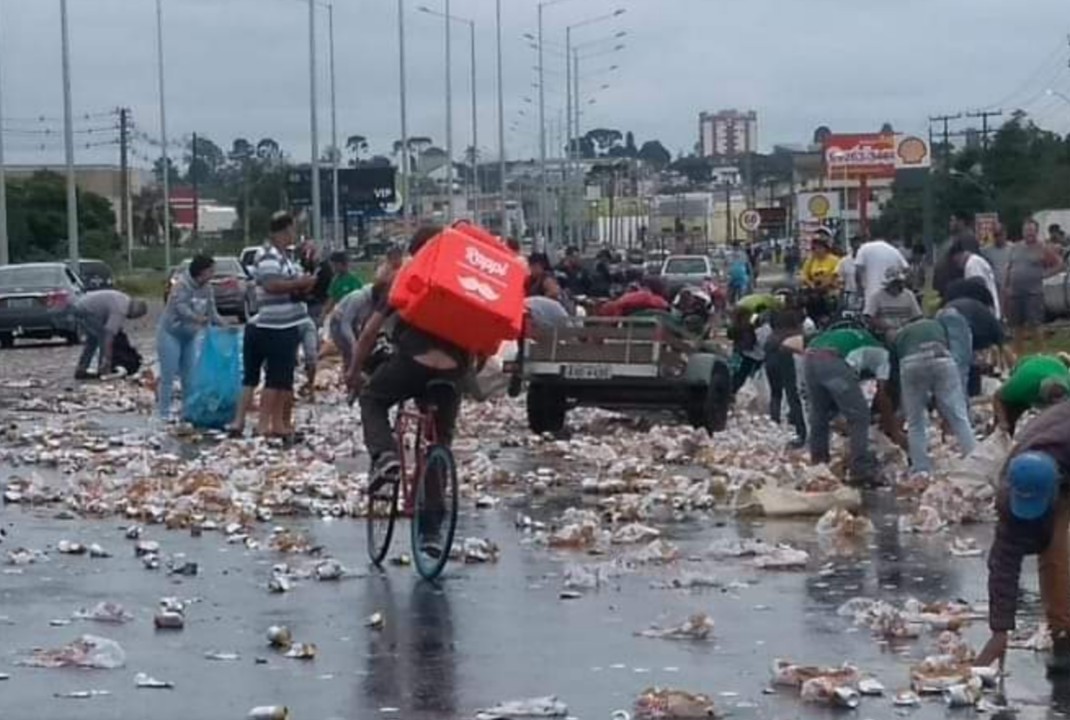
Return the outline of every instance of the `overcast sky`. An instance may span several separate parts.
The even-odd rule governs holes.
[[[1069,4],[1062,0],[565,0],[545,8],[546,39],[563,45],[566,26],[625,8],[622,16],[574,30],[576,42],[593,42],[585,68],[595,74],[583,82],[584,129],[601,126],[635,131],[638,143],[657,137],[674,153],[694,147],[699,111],[735,108],[757,110],[762,150],[776,143],[805,143],[820,123],[839,131],[871,131],[887,120],[903,131],[925,132],[927,116],[989,107],[1026,108],[1043,127],[1070,132],[1070,102],[1044,93],[1048,87],[1070,94]],[[274,137],[297,160],[309,154],[308,12],[305,0],[164,0],[168,124],[172,139],[200,131],[226,148],[235,137]],[[119,149],[108,143],[116,138],[107,111],[118,106],[130,107],[139,132],[159,137],[153,0],[70,0],[74,111],[78,116],[78,162],[115,162]],[[0,0],[0,53],[5,140],[9,162],[45,162],[62,160],[62,127],[59,0]],[[387,152],[399,133],[397,0],[335,0],[339,137],[366,134],[374,152]],[[442,19],[417,12],[418,4],[444,10],[445,0],[407,0],[410,135],[428,135],[445,145],[444,36]],[[522,35],[536,30],[536,0],[503,0],[506,125],[509,157],[529,157],[537,153],[537,107],[523,99],[537,100],[535,54]],[[477,20],[479,143],[486,158],[498,154],[493,0],[452,0],[452,13]],[[454,143],[458,156],[471,142],[468,31],[457,23],[454,27]],[[330,142],[327,11],[318,8],[321,146]],[[564,60],[546,46],[547,118],[555,127],[564,110]],[[136,145],[140,165],[160,150],[141,138]],[[604,54],[614,43],[596,41],[626,31],[623,51]]]

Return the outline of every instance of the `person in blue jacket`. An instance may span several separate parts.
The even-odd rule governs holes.
[[[157,353],[159,365],[159,374],[157,390],[157,413],[160,418],[166,420],[170,418],[175,376],[179,377],[184,394],[193,359],[194,341],[198,332],[209,325],[222,323],[216,308],[210,281],[214,273],[214,259],[205,255],[198,255],[192,259],[187,268],[181,271],[176,284],[170,294],[157,328]]]

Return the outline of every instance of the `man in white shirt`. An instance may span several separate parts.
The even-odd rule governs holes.
[[[981,255],[972,252],[957,243],[951,249],[949,254],[953,262],[963,269],[963,275],[964,279],[976,278],[983,282],[986,288],[991,293],[994,303],[993,311],[997,319],[1002,319],[1000,296],[1000,291],[992,265]]]
[[[840,260],[837,270],[843,294],[844,306],[850,310],[856,310],[862,307],[864,303],[859,291],[856,271],[855,256],[859,249],[861,242],[861,238],[857,236],[851,238],[849,252]]]
[[[855,254],[854,262],[858,291],[866,298],[882,290],[889,270],[897,269],[905,271],[909,269],[909,263],[900,251],[889,243],[883,240],[875,240],[863,243]]]

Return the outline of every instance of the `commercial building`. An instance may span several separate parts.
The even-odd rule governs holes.
[[[732,162],[749,153],[757,152],[758,144],[758,120],[756,111],[740,111],[732,109],[713,113],[702,112],[699,117],[699,150],[702,157],[712,159],[716,162]]]

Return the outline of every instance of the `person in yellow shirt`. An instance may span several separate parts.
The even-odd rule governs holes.
[[[835,301],[839,291],[839,275],[838,271],[840,258],[831,252],[831,236],[827,230],[820,228],[811,241],[811,252],[801,268],[800,277],[803,290],[802,301],[808,316],[819,325],[827,321],[835,310]]]
[[[839,280],[838,269],[840,258],[831,252],[831,239],[827,232],[820,228],[811,242],[811,253],[804,263],[801,270],[801,279],[803,286],[809,289],[831,292],[837,288]]]

